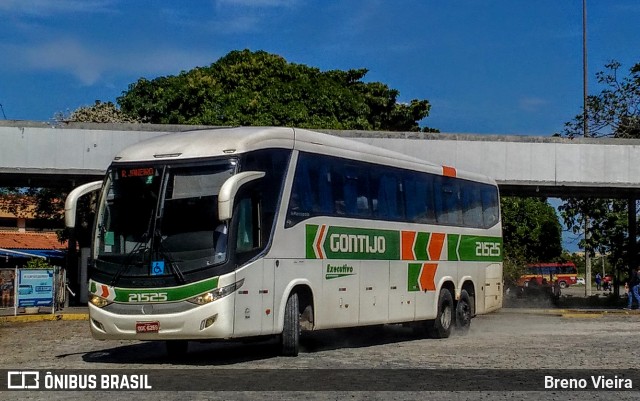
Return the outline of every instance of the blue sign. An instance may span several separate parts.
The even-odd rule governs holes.
[[[18,282],[18,296],[17,307],[53,306],[54,298],[54,269],[19,269]]]
[[[152,261],[151,275],[163,275],[165,270],[165,262],[163,261]]]

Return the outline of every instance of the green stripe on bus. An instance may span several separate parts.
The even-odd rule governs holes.
[[[451,261],[456,261],[458,260],[457,251],[458,243],[460,236],[459,234],[448,234],[447,237],[447,242],[448,260]]]
[[[307,259],[313,259],[317,258],[314,248],[314,243],[317,233],[319,225],[306,225],[305,229],[307,234],[305,235],[306,241],[306,250],[305,254]]]
[[[327,259],[349,259],[372,260],[400,260],[400,231],[381,230],[357,228],[350,228],[331,226],[327,230],[322,246],[323,251]]]
[[[418,232],[416,238],[414,249],[414,252],[417,260],[429,260],[427,249],[428,241],[429,243],[430,234],[425,232]]]
[[[462,235],[460,241],[458,252],[461,261],[471,261],[494,262],[498,262],[502,261],[502,237],[497,237]]]
[[[177,287],[159,288],[145,288],[141,289],[119,288],[112,288],[115,292],[115,302],[139,302],[144,301],[157,302],[171,302],[185,300],[214,289],[218,287],[219,277],[215,277],[198,282]],[[92,284],[92,289],[96,288]],[[132,298],[131,294],[136,294]],[[98,282],[96,286],[100,285]]]
[[[419,280],[420,272],[422,267],[422,263],[408,263],[408,286],[407,291],[412,292],[419,291]]]
[[[400,260],[400,231],[345,227],[322,225],[306,225],[306,234],[305,253],[307,258],[312,259],[324,258],[329,259],[385,260]],[[446,243],[447,255],[445,260],[456,261],[502,262],[502,248],[503,244],[502,237],[453,234],[446,234]],[[415,260],[429,261],[428,244],[432,233],[424,232],[417,232],[413,250],[415,254]],[[322,239],[317,237],[322,229]]]

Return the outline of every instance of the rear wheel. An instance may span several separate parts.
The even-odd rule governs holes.
[[[559,284],[561,289],[563,289],[567,287],[567,285],[565,281],[560,281]]]
[[[284,356],[297,356],[299,352],[300,322],[299,302],[297,293],[294,293],[289,296],[285,307],[283,331],[281,335],[281,354]]]
[[[468,333],[470,326],[472,315],[472,310],[470,297],[466,290],[462,290],[458,301],[456,306],[455,325],[457,330],[462,334]]]
[[[453,299],[451,293],[448,289],[444,288],[440,292],[438,300],[438,312],[435,320],[428,322],[427,327],[429,335],[433,338],[448,338],[451,333],[451,327],[453,323]]]

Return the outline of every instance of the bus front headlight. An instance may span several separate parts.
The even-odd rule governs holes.
[[[94,294],[90,294],[90,297],[89,302],[95,306],[99,308],[102,308],[112,303],[112,302],[107,299],[101,297]]]
[[[217,288],[211,291],[204,293],[192,298],[187,300],[192,303],[199,305],[204,305],[222,298],[232,293],[241,287],[244,283],[244,279],[243,279],[231,284],[223,287]]]

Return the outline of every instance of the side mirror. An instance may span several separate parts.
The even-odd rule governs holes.
[[[265,176],[265,172],[250,171],[242,172],[235,175],[226,180],[219,191],[218,200],[218,213],[220,221],[226,221],[231,219],[234,203],[234,199],[239,189],[245,184],[251,181],[261,178]]]
[[[94,181],[80,186],[71,191],[68,195],[65,201],[65,223],[66,227],[71,228],[75,228],[76,219],[77,203],[79,198],[86,194],[100,189],[102,185],[102,181]]]

